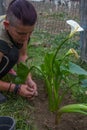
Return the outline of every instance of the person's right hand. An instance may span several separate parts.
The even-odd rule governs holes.
[[[24,84],[23,83],[18,91],[18,94],[21,96],[29,98],[32,98],[34,96],[34,92],[32,88],[29,89],[28,85]]]

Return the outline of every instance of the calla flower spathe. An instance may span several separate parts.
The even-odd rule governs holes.
[[[72,20],[68,20],[66,21],[71,27],[71,31],[70,35],[72,35],[76,32],[84,31],[84,30],[76,21]]]
[[[67,51],[66,55],[74,54],[77,59],[79,59],[79,55],[78,54],[75,50],[76,49],[70,48],[68,52]]]

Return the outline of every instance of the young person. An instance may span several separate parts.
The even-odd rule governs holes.
[[[16,72],[12,69],[14,65],[20,62],[25,62],[25,61],[27,57],[26,51],[28,42],[29,42],[30,37],[34,29],[35,24],[37,19],[37,15],[36,11],[34,7],[29,1],[25,0],[14,0],[9,4],[5,17],[4,15],[0,21],[0,91],[8,91],[13,92],[16,94],[20,94],[18,95],[23,96],[29,98],[30,98],[36,95],[37,93],[37,86],[35,82],[32,79],[30,73],[28,76],[25,83],[20,85],[21,84],[16,84],[8,82],[3,81],[2,78],[8,73],[12,73],[16,75]]]

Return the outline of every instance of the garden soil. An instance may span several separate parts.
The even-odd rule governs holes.
[[[42,80],[38,80],[38,81],[36,80],[38,86],[38,92],[39,92],[37,97],[32,101],[31,102],[33,105],[35,109],[33,115],[34,119],[33,117],[34,126],[35,125],[37,129],[35,130],[87,130],[87,116],[75,113],[67,113],[63,115],[59,124],[57,124],[59,125],[55,127],[55,117],[54,113],[51,113],[48,108],[48,99],[45,89],[45,85],[43,81]],[[71,98],[71,94],[69,93],[68,93],[65,98],[62,105],[65,105],[75,103],[75,101]]]

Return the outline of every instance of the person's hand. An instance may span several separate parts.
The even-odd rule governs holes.
[[[18,92],[18,94],[24,97],[31,98],[32,98],[35,92],[34,89],[25,84],[22,84]]]
[[[16,71],[14,69],[10,69],[10,71],[8,73],[15,76],[17,75]]]
[[[23,55],[19,57],[18,62],[18,63],[23,62],[25,62],[28,57],[27,55]]]
[[[37,90],[37,86],[35,82],[34,82],[30,76],[31,75],[29,75],[26,81],[26,83],[28,86],[28,90],[33,92],[33,96],[37,96],[38,94]]]

